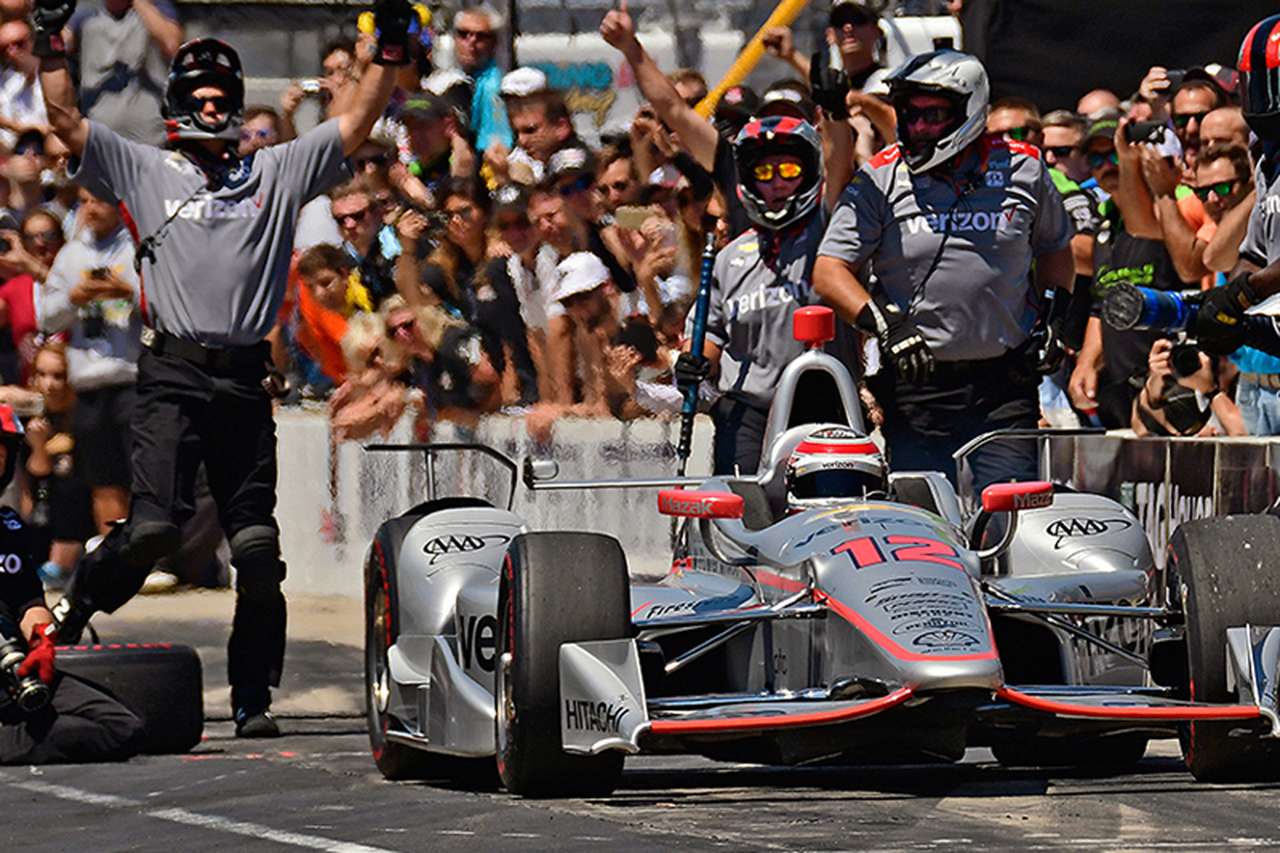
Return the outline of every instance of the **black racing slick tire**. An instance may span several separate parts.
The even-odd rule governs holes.
[[[1171,578],[1173,602],[1181,601],[1185,622],[1190,698],[1196,702],[1233,703],[1238,699],[1226,689],[1225,629],[1246,624],[1270,626],[1280,623],[1280,519],[1266,514],[1216,517],[1182,524],[1171,537],[1166,566]],[[1259,726],[1246,721],[1199,721],[1188,724],[1183,743],[1185,762],[1196,780],[1215,782],[1280,780],[1280,743],[1259,738],[1251,732]]]
[[[56,654],[57,668],[93,685],[116,699],[143,722],[143,733],[137,751],[148,754],[170,754],[187,752],[200,743],[203,731],[203,694],[201,662],[196,651],[189,646],[172,644],[114,644],[58,647]]]
[[[509,547],[500,582],[498,660],[495,682],[497,761],[500,778],[508,791],[521,796],[541,798],[608,795],[618,784],[625,759],[622,753],[612,750],[589,756],[566,753],[562,748],[559,650],[562,643],[626,638],[630,634],[629,581],[624,551],[615,539],[595,533],[548,532],[517,535]]]

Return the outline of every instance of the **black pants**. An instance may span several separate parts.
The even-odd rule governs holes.
[[[11,765],[61,763],[81,763],[123,760],[134,754],[144,726],[134,714],[110,696],[71,675],[60,673],[55,677],[50,702],[38,712],[24,716],[10,705],[0,726],[0,764]]]
[[[205,464],[210,492],[217,506],[219,523],[230,542],[238,532],[254,525],[279,530],[274,517],[277,478],[275,429],[271,401],[262,384],[270,351],[261,344],[262,360],[241,368],[215,371],[175,356],[144,350],[139,363],[134,432],[132,500],[128,522],[80,561],[73,585],[76,597],[91,609],[112,612],[139,591],[152,566],[127,563],[121,552],[140,523],[169,523],[180,527],[193,514],[196,480],[201,461]],[[279,560],[268,569],[279,574],[264,585],[245,575],[263,567],[238,562],[233,542],[232,562],[237,568],[237,602],[228,649],[228,675],[233,691],[262,697],[268,686],[278,686],[283,663],[287,607],[277,581],[283,578],[284,566]]]
[[[868,378],[868,386],[884,411],[883,433],[891,471],[941,471],[955,484],[957,473],[952,454],[969,440],[989,431],[1011,428],[1036,428],[1039,415],[1037,381],[1024,377],[1016,378],[1009,366],[1012,356],[976,362],[940,362],[935,373],[918,385],[898,378],[890,370]],[[1038,472],[1034,441],[1024,439],[990,443],[971,454],[968,460],[973,473],[975,493],[992,482],[1036,479]]]
[[[761,409],[735,398],[723,396],[713,405],[710,412],[715,426],[714,449],[714,474],[733,475],[736,470],[745,475],[755,474],[760,461],[768,416],[768,408]]]

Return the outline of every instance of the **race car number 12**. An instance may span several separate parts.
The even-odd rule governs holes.
[[[882,540],[888,548],[883,550],[875,538],[863,537],[846,541],[832,549],[832,554],[847,553],[857,570],[884,563],[888,560],[929,562],[949,566],[963,571],[963,566],[957,558],[958,554],[953,546],[938,540],[906,535],[888,535]],[[884,550],[889,554],[887,559]]]

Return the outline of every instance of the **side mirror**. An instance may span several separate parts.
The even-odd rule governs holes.
[[[691,518],[742,518],[744,514],[744,502],[741,496],[726,492],[708,492],[679,489],[665,489],[658,492],[658,510],[663,515]]]
[[[1054,488],[1052,483],[1043,481],[999,483],[987,486],[982,493],[982,509],[987,512],[1015,511],[1025,509],[1042,508],[1052,505],[1054,498]]]

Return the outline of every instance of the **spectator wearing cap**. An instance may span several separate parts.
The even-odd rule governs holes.
[[[438,187],[447,180],[462,180],[474,177],[478,169],[477,159],[460,125],[459,117],[447,98],[425,91],[408,98],[400,109],[399,117],[406,134],[411,161],[407,167],[392,165],[389,175],[401,192],[417,205],[425,209],[433,210],[439,207]]]
[[[44,136],[40,130],[28,129],[20,134],[9,157],[0,168],[0,172],[9,182],[9,208],[20,221],[29,213],[44,206],[46,199],[41,177],[47,163],[45,155]]]
[[[26,129],[47,127],[48,121],[38,75],[39,61],[32,53],[33,37],[30,25],[25,20],[13,20],[0,25],[0,145],[11,150],[19,134]]]
[[[1089,293],[1087,319],[1082,343],[1068,388],[1072,404],[1092,423],[1110,428],[1126,428],[1130,422],[1133,401],[1145,378],[1150,347],[1161,333],[1135,330],[1118,331],[1102,322],[1101,309],[1106,293],[1120,281],[1135,282],[1159,290],[1178,290],[1184,286],[1164,245],[1141,172],[1140,147],[1124,138],[1128,120],[1118,109],[1106,109],[1092,116],[1084,145],[1089,166],[1101,189],[1111,195],[1100,207],[1101,220],[1093,249],[1093,280]],[[1085,304],[1073,299],[1073,307],[1083,308]]]
[[[1042,118],[1038,107],[1028,99],[1016,96],[1012,96],[998,99],[991,105],[987,120],[987,132],[1014,141],[1030,143],[1039,147],[1043,146]]]
[[[564,94],[548,87],[544,72],[530,68],[520,68],[504,77],[502,91],[516,146],[509,152],[505,146],[492,146],[485,152],[485,162],[493,171],[497,183],[516,182],[531,186],[546,178],[546,166],[552,154],[561,148],[573,145],[582,146],[575,134]]]
[[[503,75],[495,60],[499,32],[504,24],[502,16],[494,9],[486,5],[467,6],[458,11],[453,21],[454,53],[460,70],[471,78],[473,85],[469,114],[477,151],[483,152],[496,142],[510,149],[513,139],[500,89]]]

